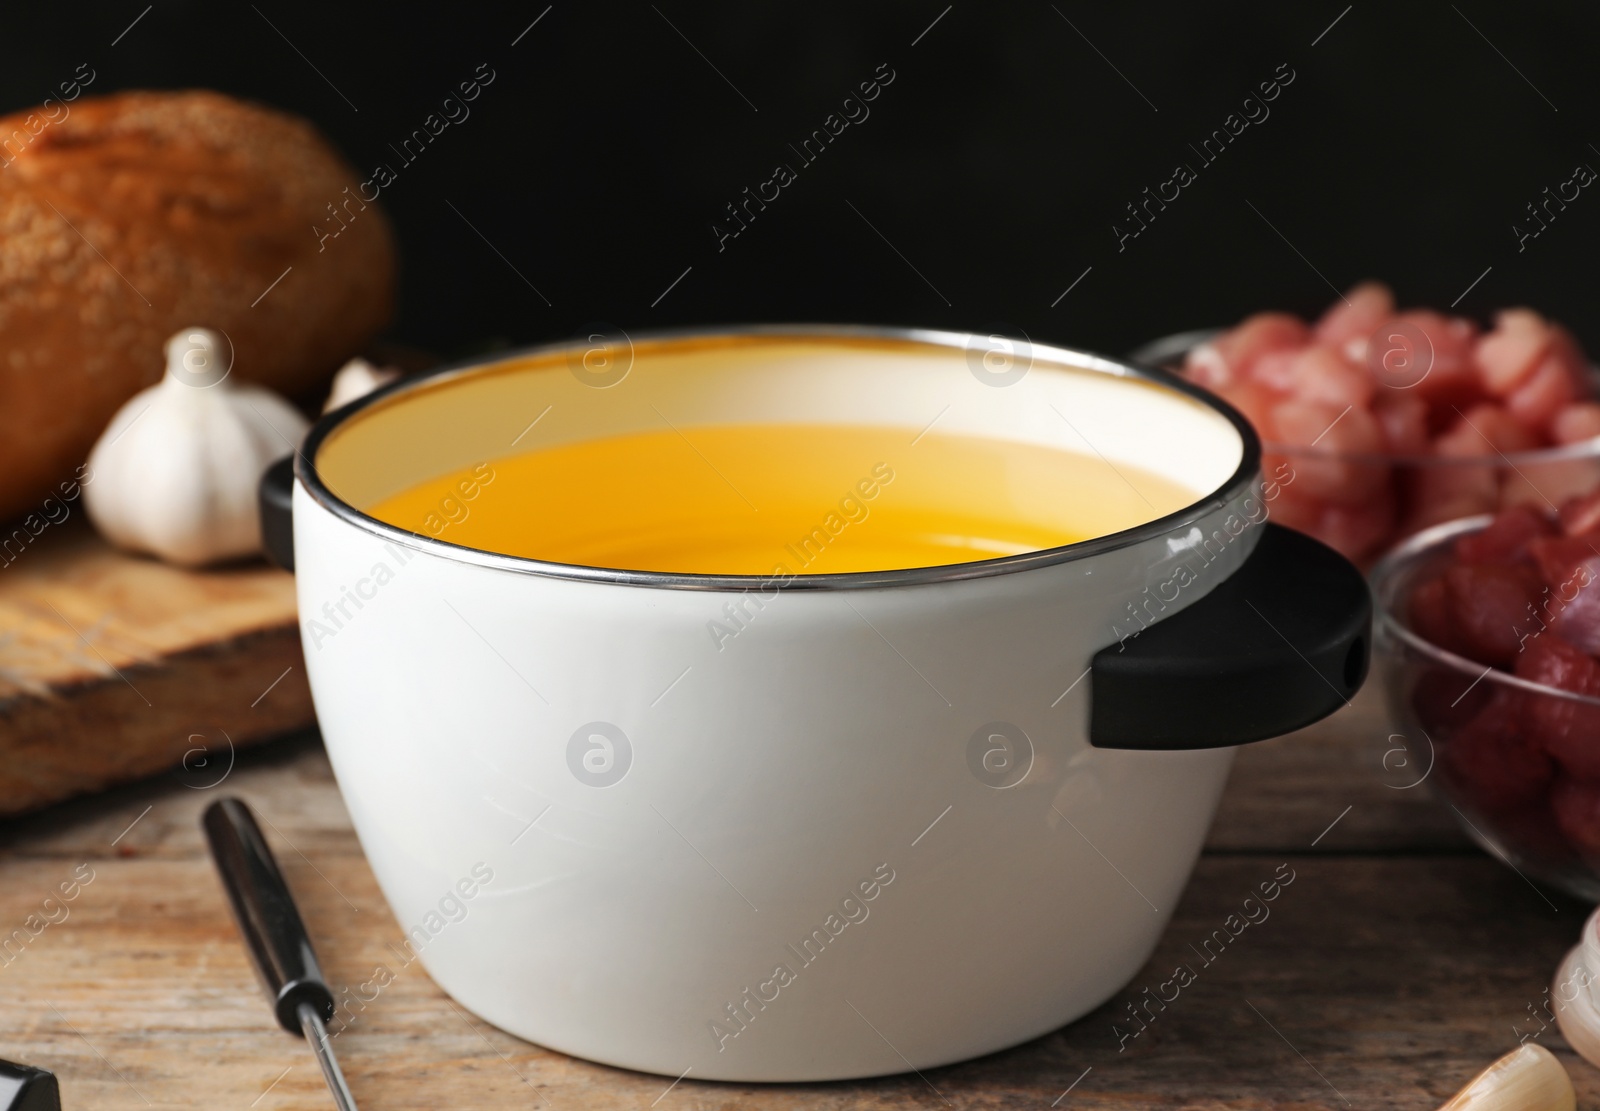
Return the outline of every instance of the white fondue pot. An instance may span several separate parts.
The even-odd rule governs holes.
[[[814,1081],[924,1069],[1011,1046],[1079,1017],[1110,998],[1145,963],[1183,892],[1239,743],[1289,731],[1340,707],[1365,677],[1368,606],[1361,576],[1334,552],[1265,521],[1284,473],[1262,482],[1257,437],[1232,408],[1173,377],[1075,351],[941,332],[795,327],[596,340],[505,356],[394,384],[322,418],[296,455],[263,480],[268,545],[296,570],[306,662],[323,737],[360,840],[409,946],[445,991],[492,1024],[552,1049],[636,1070],[730,1080]],[[1064,547],[950,566],[856,574],[694,575],[563,565],[474,550],[378,522],[362,510],[422,481],[539,447],[671,427],[787,422],[901,427],[907,454],[929,427],[1098,455],[1110,484],[1135,467],[1193,489],[1192,505],[1137,528]],[[479,491],[469,481],[440,517],[467,512]]]

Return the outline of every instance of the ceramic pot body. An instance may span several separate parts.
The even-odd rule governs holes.
[[[1125,752],[1089,744],[1087,670],[1096,651],[1203,598],[1247,560],[1264,516],[1249,430],[1222,408],[1123,366],[1074,352],[1027,347],[1025,374],[998,384],[970,338],[934,333],[793,331],[635,341],[604,352],[625,377],[599,388],[570,350],[540,351],[390,389],[324,419],[308,441],[293,499],[294,548],[306,659],[322,733],[361,842],[400,926],[395,962],[416,959],[460,1003],[505,1030],[567,1053],[633,1069],[729,1080],[814,1081],[925,1069],[1020,1043],[1091,1011],[1123,986],[1148,958],[1191,872],[1231,764],[1232,748]],[[678,428],[749,420],[850,420],[903,425],[908,453],[926,424],[1097,451],[1113,473],[1119,459],[1193,484],[1193,506],[1137,530],[1047,553],[908,573],[760,578],[632,575],[497,557],[378,525],[358,508],[426,477],[534,445],[512,440],[529,421],[549,442],[630,431],[670,418]]]

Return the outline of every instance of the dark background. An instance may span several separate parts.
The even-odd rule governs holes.
[[[1594,258],[1600,186],[1589,188],[1520,252],[1512,224],[1531,229],[1524,207],[1586,163],[1600,168],[1593,73],[1600,14],[1595,4],[1405,3],[1219,4],[954,3],[712,5],[545,2],[513,6],[181,2],[129,3],[8,7],[0,110],[32,106],[86,61],[98,75],[89,91],[210,86],[312,118],[366,175],[441,102],[486,62],[496,79],[382,197],[400,233],[404,289],[391,337],[447,355],[568,336],[599,319],[630,329],[743,321],[843,321],[1025,331],[1034,338],[1117,353],[1164,332],[1232,321],[1262,306],[1318,312],[1342,289],[1367,276],[1389,280],[1404,303],[1448,307],[1483,273],[1457,309],[1483,318],[1503,305],[1526,302],[1571,325],[1592,351],[1600,351]],[[814,165],[802,170],[792,150],[884,62],[896,78]],[[1192,150],[1285,62],[1296,77],[1215,163],[1205,168]],[[1128,205],[1185,161],[1199,177],[1121,252],[1112,228]],[[799,178],[721,253],[711,224],[784,161]]]

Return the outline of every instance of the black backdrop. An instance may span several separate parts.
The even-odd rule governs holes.
[[[814,4],[562,3],[507,6],[122,1],[106,4],[8,6],[0,110],[33,105],[86,62],[97,75],[89,91],[207,86],[277,105],[313,119],[364,172],[386,161],[398,174],[381,196],[400,233],[404,291],[391,337],[445,354],[567,336],[598,319],[635,331],[693,323],[820,320],[1024,330],[1034,338],[1116,352],[1164,332],[1232,320],[1267,305],[1314,312],[1361,277],[1388,279],[1405,303],[1450,306],[1482,317],[1503,304],[1529,303],[1570,324],[1592,351],[1600,351],[1594,262],[1600,187],[1583,189],[1536,238],[1525,209],[1586,164],[1600,168],[1592,58],[1600,39],[1600,7],[1488,2],[1092,5],[1083,2]],[[392,151],[484,63],[495,78],[410,166]],[[796,176],[741,234],[718,243],[727,204],[763,187],[781,162]],[[857,117],[810,166],[790,146],[848,112]],[[1178,194],[1136,238],[1125,208],[1148,189]],[[1239,134],[1211,164],[1195,149],[1233,113]],[[842,102],[876,71],[894,76],[870,102]],[[1196,172],[1188,186],[1165,185],[1180,162]],[[1244,99],[1292,71],[1270,101]]]

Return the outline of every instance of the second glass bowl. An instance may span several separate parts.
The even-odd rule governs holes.
[[[1600,781],[1575,777],[1549,755],[1550,737],[1558,734],[1569,757],[1573,746],[1595,746],[1595,767],[1600,770],[1600,700],[1521,678],[1447,651],[1421,638],[1407,626],[1407,606],[1414,586],[1451,561],[1455,539],[1483,528],[1491,518],[1481,516],[1434,526],[1406,540],[1378,563],[1369,576],[1374,597],[1375,669],[1385,688],[1393,721],[1404,747],[1427,769],[1426,779],[1451,807],[1465,830],[1476,842],[1526,876],[1537,878],[1590,902],[1600,902]]]

